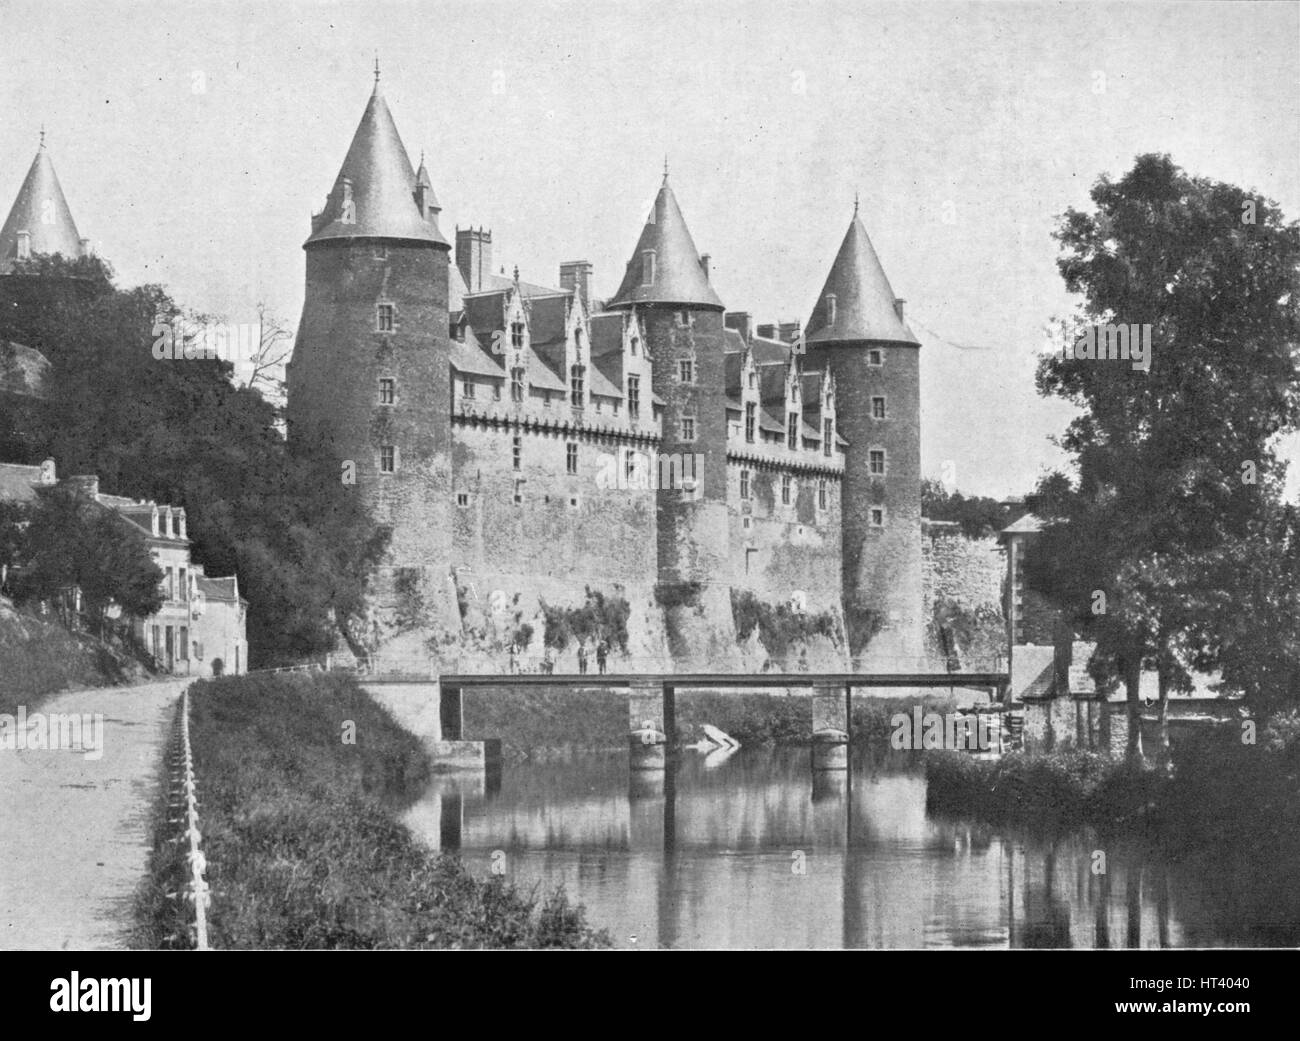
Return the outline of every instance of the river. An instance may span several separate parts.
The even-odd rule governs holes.
[[[1161,947],[1296,944],[1300,927],[1284,918],[1284,905],[1247,867],[1203,859],[1167,864],[1135,841],[1101,848],[1091,832],[1043,836],[928,815],[921,756],[872,747],[858,750],[850,774],[813,776],[807,749],[744,749],[723,759],[685,751],[672,778],[630,774],[626,755],[590,754],[555,762],[506,765],[499,778],[437,778],[404,816],[409,827],[432,847],[459,853],[475,874],[501,873],[525,889],[544,893],[561,884],[620,948],[912,948]]]

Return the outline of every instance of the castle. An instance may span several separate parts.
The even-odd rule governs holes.
[[[913,664],[923,655],[919,349],[856,210],[806,325],[755,325],[747,312],[727,311],[710,282],[709,257],[698,254],[666,172],[614,296],[598,299],[590,262],[561,263],[556,288],[493,272],[491,231],[457,227],[454,249],[438,225],[441,209],[425,162],[414,170],[382,93],[376,84],[332,188],[305,241],[307,292],[288,378],[288,434],[328,445],[379,523],[392,527],[389,556],[375,583],[373,618],[359,638],[381,659],[454,654],[467,618],[500,629],[543,603],[577,606],[590,591],[625,597],[632,615],[632,659],[715,664],[735,654],[732,597],[746,592],[763,603],[837,618],[843,649],[867,665]]]

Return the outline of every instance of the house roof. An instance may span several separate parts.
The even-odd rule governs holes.
[[[916,339],[906,327],[897,312],[896,298],[855,207],[855,213],[807,324],[807,343],[851,341],[889,341],[916,344]],[[835,312],[832,321],[827,300],[830,295],[835,296]]]
[[[1005,535],[1040,532],[1046,527],[1045,522],[1033,513],[1027,513],[1000,531],[1000,535]]]
[[[325,241],[361,238],[384,238],[428,243],[450,247],[438,228],[435,214],[426,221],[415,200],[416,176],[391,114],[380,90],[377,72],[375,86],[321,215],[313,221],[313,232],[304,245],[308,247]],[[355,220],[344,221],[345,180],[350,181]]]
[[[241,599],[238,593],[237,580],[235,576],[216,578],[204,576],[196,576],[197,587],[206,599],[229,602],[236,602]]]
[[[450,359],[452,367],[463,373],[493,377],[501,379],[505,378],[504,366],[499,358],[489,354],[477,345],[477,339],[474,344],[453,340],[450,343]]]
[[[81,239],[44,142],[42,133],[42,141],[0,232],[0,273],[11,271],[18,252],[18,233],[24,231],[29,235],[29,246],[31,254],[61,254],[69,258],[77,258],[83,254]]]
[[[666,170],[664,180],[629,262],[619,289],[607,306],[613,309],[628,307],[635,304],[656,303],[694,306],[722,310],[724,306],[712,288],[702,266],[699,255],[668,181]],[[652,251],[655,257],[653,276],[646,285],[645,256]]]
[[[30,466],[19,464],[0,463],[0,501],[19,502],[32,502],[36,497],[36,488],[40,486],[41,468],[37,466]]]

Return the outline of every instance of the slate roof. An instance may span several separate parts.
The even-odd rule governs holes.
[[[895,296],[864,226],[855,213],[807,324],[807,343],[874,340],[917,344],[916,338],[898,317]],[[836,299],[834,322],[830,321],[827,296],[833,294]]]
[[[82,256],[81,239],[43,139],[0,232],[0,274],[10,271],[17,256],[19,231],[28,231],[31,254],[61,254],[71,259]],[[47,212],[52,219],[47,222],[44,218]]]

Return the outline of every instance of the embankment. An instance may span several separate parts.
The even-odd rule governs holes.
[[[317,674],[298,676],[255,675],[197,682],[192,688],[191,740],[202,810],[203,846],[213,898],[208,914],[211,943],[217,949],[595,947],[608,943],[558,891],[539,904],[499,878],[477,880],[454,857],[430,855],[394,816],[418,794],[429,767],[417,739],[402,729],[347,676]],[[164,806],[159,807],[150,877],[139,898],[137,945],[151,948],[183,945],[185,911],[165,895],[176,890],[178,863]]]

